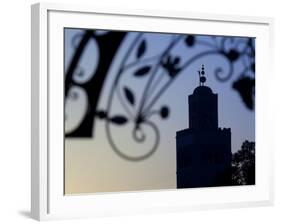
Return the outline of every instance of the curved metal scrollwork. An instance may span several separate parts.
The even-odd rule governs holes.
[[[194,35],[173,35],[167,46],[163,46],[162,51],[154,55],[146,55],[147,47],[147,40],[144,33],[138,33],[133,41],[127,48],[115,76],[109,95],[106,109],[102,110],[97,110],[96,108],[100,90],[95,99],[95,105],[88,101],[88,108],[85,117],[92,113],[93,116],[105,121],[105,126],[108,140],[112,148],[118,155],[127,160],[136,161],[140,161],[149,157],[156,151],[160,141],[160,131],[153,119],[153,115],[158,115],[163,119],[167,119],[170,113],[170,109],[168,105],[164,105],[159,108],[155,108],[155,105],[163,94],[178,77],[190,66],[195,62],[203,58],[211,55],[215,55],[221,58],[227,64],[228,72],[218,62],[218,66],[213,73],[219,82],[225,82],[231,79],[234,73],[234,63],[240,61],[243,65],[243,70],[238,74],[238,78],[233,84],[233,88],[239,92],[242,99],[248,109],[253,109],[254,76],[255,68],[255,47],[253,38],[216,37],[211,35],[207,38],[201,39]],[[113,129],[123,128],[130,129],[129,133],[135,145],[142,144],[142,147],[146,149],[136,154],[131,154],[122,144],[123,139],[115,139]],[[144,85],[141,94],[136,95],[131,86],[127,85],[123,78],[128,75],[128,71],[134,80],[147,80]],[[126,33],[120,32],[108,32],[103,37],[119,33],[119,40],[111,54],[112,59],[124,38]],[[172,50],[182,43],[186,48],[186,56],[178,55]],[[193,49],[201,46],[203,50],[199,51],[195,54],[190,56],[189,52]],[[82,86],[88,93],[88,99],[93,86]],[[118,104],[121,112],[114,112],[114,104]],[[90,133],[81,132],[83,137],[89,137]],[[105,64],[107,65],[102,66],[107,72],[110,63]],[[166,81],[164,84],[160,84],[165,77]],[[66,78],[72,80],[70,73]],[[101,46],[99,41],[99,47],[101,53],[102,51]],[[106,77],[106,73],[104,73],[103,82]],[[66,97],[68,97],[67,90],[66,88]],[[71,86],[76,84],[72,82]],[[93,129],[93,120],[91,123]],[[153,136],[153,140],[149,139]]]

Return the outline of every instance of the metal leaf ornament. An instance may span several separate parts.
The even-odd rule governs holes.
[[[179,65],[180,61],[180,58],[176,56],[174,57],[170,55],[169,55],[163,59],[161,63],[162,66],[167,72],[170,77],[173,78],[179,73],[181,69]]]
[[[137,55],[136,55],[138,59],[143,56],[146,50],[146,42],[144,39],[140,44],[137,51]]]
[[[233,87],[240,95],[242,99],[242,100],[248,109],[253,110],[254,108],[255,83],[255,79],[250,77],[244,77],[240,78],[236,81],[233,83]]]
[[[124,87],[124,91],[127,101],[132,105],[136,104],[135,103],[135,98],[133,93],[128,87]]]

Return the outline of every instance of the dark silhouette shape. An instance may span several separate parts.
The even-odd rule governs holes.
[[[206,78],[203,66],[199,78],[200,82],[199,85],[189,97],[189,127],[190,128],[176,132],[176,145],[177,149],[176,153],[177,163],[177,188],[203,187],[220,186],[230,185],[231,177],[230,171],[231,165],[231,132],[230,128],[222,129],[218,127],[218,121],[217,94],[214,94],[210,88],[204,85]]]
[[[247,141],[244,141],[241,147],[241,149],[232,155],[232,185],[254,185],[255,183],[255,144],[254,142],[250,142],[246,140]]]
[[[235,89],[240,95],[242,99],[242,100],[248,109],[253,110],[254,108],[255,87],[255,79],[250,77],[242,77],[233,83],[233,89]]]
[[[65,87],[65,96],[66,98],[70,88],[74,85],[82,87],[86,92],[88,99],[88,105],[86,114],[83,119],[78,128],[71,132],[65,135],[68,137],[93,137],[94,119],[96,115],[96,109],[104,82],[106,78],[106,75],[114,56],[127,33],[125,32],[109,32],[106,34],[101,36],[95,35],[94,30],[86,30],[83,35],[80,41],[69,66],[66,72]],[[73,74],[84,51],[90,39],[94,37],[99,47],[99,61],[98,66],[91,80],[83,84],[77,83],[73,80]],[[117,118],[110,119],[118,124],[124,123],[126,118],[123,119]]]
[[[120,60],[120,65],[116,70],[110,90],[106,108],[97,108],[98,103],[101,96],[103,86],[107,79],[107,73],[113,61],[116,54],[124,40],[126,35],[131,32],[108,31],[102,35],[96,34],[95,30],[83,30],[81,36],[80,41],[75,47],[74,54],[66,70],[65,85],[65,98],[71,97],[73,99],[80,98],[76,92],[69,91],[71,87],[76,86],[81,87],[86,93],[87,103],[88,103],[86,112],[77,127],[69,133],[65,133],[65,137],[74,137],[93,138],[95,129],[95,118],[104,120],[105,124],[108,141],[112,148],[117,154],[125,159],[133,161],[140,161],[149,157],[154,153],[160,141],[160,131],[157,124],[153,118],[156,113],[163,119],[168,119],[172,111],[169,105],[165,105],[156,107],[159,100],[179,76],[183,74],[183,71],[195,62],[207,56],[219,56],[225,63],[218,63],[214,73],[216,79],[220,82],[225,82],[231,79],[234,74],[248,78],[249,73],[254,77],[255,69],[255,45],[254,38],[245,38],[221,37],[211,36],[203,40],[195,35],[174,35],[170,42],[154,55],[147,54],[149,44],[147,44],[146,33],[142,32],[138,32],[132,42],[124,47],[125,54]],[[111,125],[117,125],[120,127],[129,128],[129,122],[134,122],[131,136],[135,142],[141,143],[145,145],[146,135],[144,126],[150,126],[154,133],[155,139],[147,154],[136,157],[127,155],[112,136],[113,134],[110,130]],[[96,70],[89,81],[81,84],[75,81],[74,75],[79,70],[79,77],[84,75],[83,68],[79,67],[79,63],[88,44],[93,40],[97,43],[99,50],[99,61]],[[247,80],[242,82],[233,83],[233,88],[238,91],[244,103],[248,109],[253,110],[254,94],[250,100]],[[126,84],[124,74],[128,74],[128,69],[133,69],[132,74],[135,79],[142,80],[144,84],[142,94],[138,95],[134,90],[134,87]],[[187,54],[184,56],[179,55],[173,50],[183,42]],[[113,105],[115,100],[118,100],[123,110],[119,112],[114,111]],[[234,63],[243,61],[243,71],[236,71]],[[203,69],[200,74],[200,85],[204,86],[206,80]],[[189,51],[201,46],[202,50],[193,55]],[[254,92],[254,82],[252,82],[251,86]],[[204,122],[215,122],[209,119]],[[75,42],[77,36],[75,36],[72,42]],[[201,119],[199,122],[204,123]]]
[[[163,61],[161,61],[161,64],[163,68],[167,71],[168,75],[172,78],[174,78],[180,71],[181,70],[179,66],[180,60],[180,58],[176,56],[176,57],[173,58],[171,55],[166,56],[168,57],[163,58]]]

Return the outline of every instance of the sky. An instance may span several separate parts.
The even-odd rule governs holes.
[[[213,54],[196,60],[178,74],[171,85],[161,96],[151,109],[152,116],[148,119],[158,127],[160,135],[160,141],[155,153],[145,160],[136,162],[126,160],[116,154],[109,143],[107,138],[105,121],[97,119],[94,127],[95,133],[94,138],[84,139],[65,138],[65,194],[74,194],[104,192],[172,189],[176,188],[176,143],[175,139],[176,131],[188,128],[188,97],[198,85],[198,71],[204,63],[207,79],[206,83],[218,97],[219,128],[231,128],[232,138],[232,152],[236,152],[241,146],[244,140],[255,141],[255,112],[247,109],[243,103],[238,93],[232,89],[232,83],[238,78],[243,66],[242,60],[235,62],[233,74],[229,80],[225,82],[218,81],[214,74],[218,67],[222,69],[222,76],[229,72],[229,65],[223,56]],[[183,36],[174,34],[152,33],[143,33],[138,43],[126,62],[129,64],[135,61],[139,44],[145,39],[146,49],[143,58],[149,58],[159,54],[175,39],[182,37],[172,49],[170,54],[179,56],[181,60],[178,64],[182,64],[187,60],[200,52],[211,49],[220,42],[222,37],[216,37],[195,35],[197,43],[201,43],[199,47],[190,48],[185,44]],[[110,125],[110,130],[113,141],[121,152],[130,156],[139,156],[149,152],[155,143],[156,134],[151,125],[143,125],[143,131],[145,135],[145,141],[141,144],[135,141],[132,135],[134,124],[130,119],[126,125]],[[131,113],[135,114],[141,101],[142,95],[150,75],[137,78],[133,75],[140,65],[136,64],[123,72],[119,80],[119,87],[123,98],[122,91],[126,88],[133,92],[135,102],[133,106],[126,102]],[[109,97],[109,93],[112,88],[119,67],[128,47],[140,32],[129,32],[119,49],[111,65],[99,101],[98,110],[106,110]],[[65,125],[66,134],[77,126],[83,117],[87,107],[87,98],[83,89],[77,86],[70,90],[79,94],[76,100],[66,99],[65,111],[67,118]],[[81,59],[79,66],[83,68],[85,75],[73,77],[80,83],[87,82],[98,65],[99,55],[98,45],[92,39]],[[79,33],[84,31],[77,29],[65,29],[65,68],[67,68],[79,39]],[[155,77],[155,83],[156,88],[152,88],[145,105],[149,104],[162,86],[170,80],[168,75],[159,70]],[[121,115],[129,117],[118,97],[118,93],[114,90],[110,116]],[[162,119],[156,111],[164,106],[168,106],[170,110],[168,119]],[[244,37],[234,37],[232,42],[226,42],[225,47],[229,50],[236,41],[244,41]],[[97,35],[104,35],[107,31],[96,31]]]

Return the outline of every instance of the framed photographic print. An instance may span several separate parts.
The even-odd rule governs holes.
[[[179,12],[97,9],[93,7],[40,3],[32,6],[32,201],[32,216],[37,219],[69,218],[129,214],[147,212],[162,212],[195,209],[260,205],[272,204],[272,156],[271,135],[264,131],[270,128],[270,80],[267,75],[271,73],[272,19]]]

